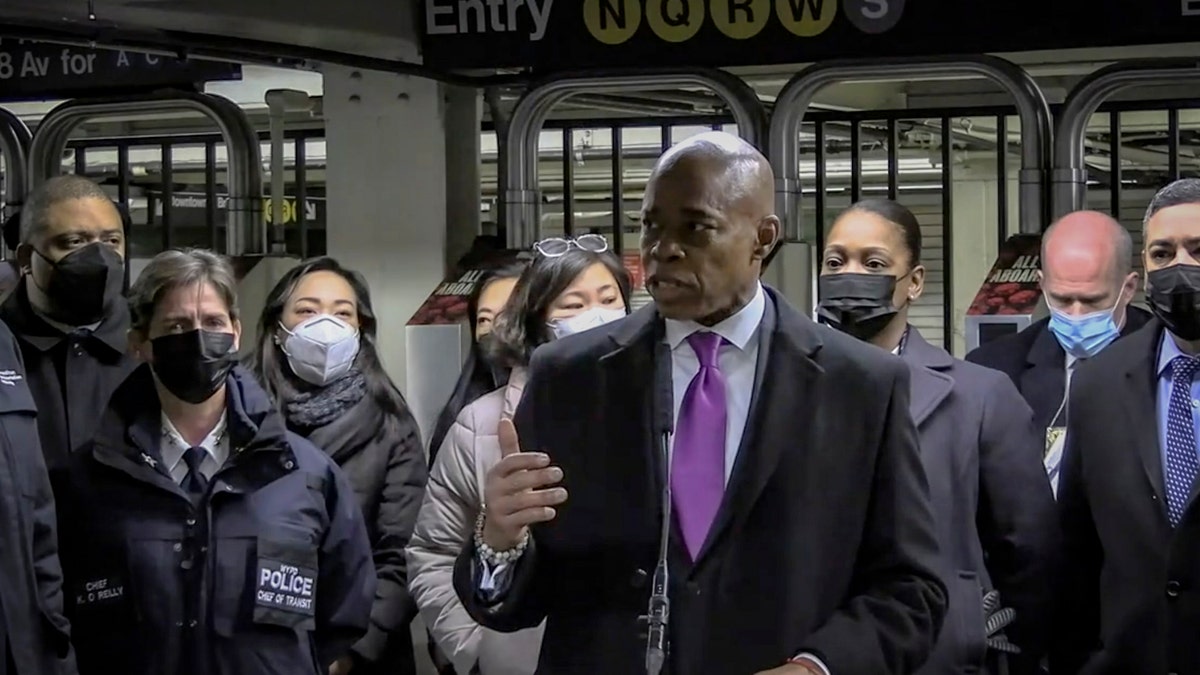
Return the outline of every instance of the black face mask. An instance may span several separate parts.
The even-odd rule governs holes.
[[[488,333],[478,338],[476,346],[476,357],[481,368],[490,374],[492,382],[497,389],[507,383],[509,373],[507,368],[496,362],[495,339],[494,334]]]
[[[879,334],[899,311],[891,304],[898,278],[885,274],[842,273],[818,276],[818,320],[861,340],[869,340]]]
[[[223,386],[236,361],[236,355],[233,350],[234,335],[229,333],[194,330],[183,333],[165,335],[151,340],[154,372],[162,384],[171,394],[188,403],[197,404],[208,400]]]
[[[1152,271],[1147,274],[1146,297],[1152,311],[1172,334],[1183,340],[1190,341],[1200,340],[1200,266],[1181,264]]]
[[[108,307],[121,296],[124,282],[124,260],[109,246],[102,243],[93,243],[74,251],[56,262],[51,261],[35,249],[35,253],[51,266],[49,277],[43,290],[52,306],[44,309],[52,319],[73,326],[92,324],[102,320]]]

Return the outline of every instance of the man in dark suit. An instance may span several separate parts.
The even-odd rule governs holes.
[[[1065,615],[1051,671],[1070,675],[1200,673],[1200,512],[1195,507],[1200,401],[1200,266],[1200,180],[1186,179],[1165,187],[1151,200],[1144,222],[1146,292],[1155,320],[1082,366],[1073,380],[1059,499],[1062,516],[1066,564],[1060,585]]]
[[[518,452],[512,425],[501,425],[504,457],[486,477],[484,512],[455,569],[455,586],[469,612],[483,625],[506,632],[547,622],[538,673],[644,673],[648,649],[637,627],[651,593],[650,577],[659,560],[664,484],[671,486],[674,517],[669,523],[666,552],[671,606],[667,671],[676,675],[883,675],[911,673],[927,659],[946,611],[946,590],[935,571],[939,552],[914,426],[908,412],[909,375],[904,364],[893,356],[812,322],[758,282],[762,262],[779,238],[770,165],[753,147],[728,134],[705,133],[676,146],[661,157],[647,186],[643,207],[642,255],[654,304],[621,321],[550,344],[535,353],[515,425],[526,453]],[[668,444],[660,432],[673,421],[674,439]]]
[[[1062,451],[1068,383],[1077,364],[1094,356],[1117,339],[1135,331],[1148,321],[1150,314],[1129,304],[1137,293],[1138,274],[1132,270],[1132,242],[1127,230],[1110,216],[1092,211],[1080,211],[1065,216],[1045,231],[1042,241],[1040,281],[1051,315],[1020,332],[985,344],[966,355],[966,360],[1007,373],[1032,409],[1036,426],[1045,432],[1045,466],[1053,487],[1057,488]]]

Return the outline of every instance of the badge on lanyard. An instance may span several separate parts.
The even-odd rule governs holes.
[[[1065,433],[1066,429],[1067,428],[1059,426],[1057,427],[1050,427],[1046,428],[1045,441],[1044,457],[1049,454],[1052,449],[1059,440]]]

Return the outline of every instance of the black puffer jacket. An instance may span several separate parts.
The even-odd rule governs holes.
[[[361,503],[378,574],[378,584],[368,632],[352,649],[358,661],[354,675],[411,675],[415,670],[410,624],[418,611],[408,592],[408,580],[404,551],[411,535],[426,483],[428,471],[417,425],[410,413],[390,421],[375,400],[368,396],[328,425],[304,433],[313,444],[325,450],[347,475]]]

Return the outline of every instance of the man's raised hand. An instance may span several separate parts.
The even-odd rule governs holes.
[[[496,551],[511,550],[520,544],[530,524],[552,520],[556,515],[555,507],[567,500],[567,490],[556,486],[563,478],[562,469],[550,465],[550,459],[546,454],[538,452],[522,452],[515,427],[510,419],[500,421],[498,432],[501,456],[501,461],[491,468],[486,476],[484,493],[485,517],[483,532],[483,542]]]

